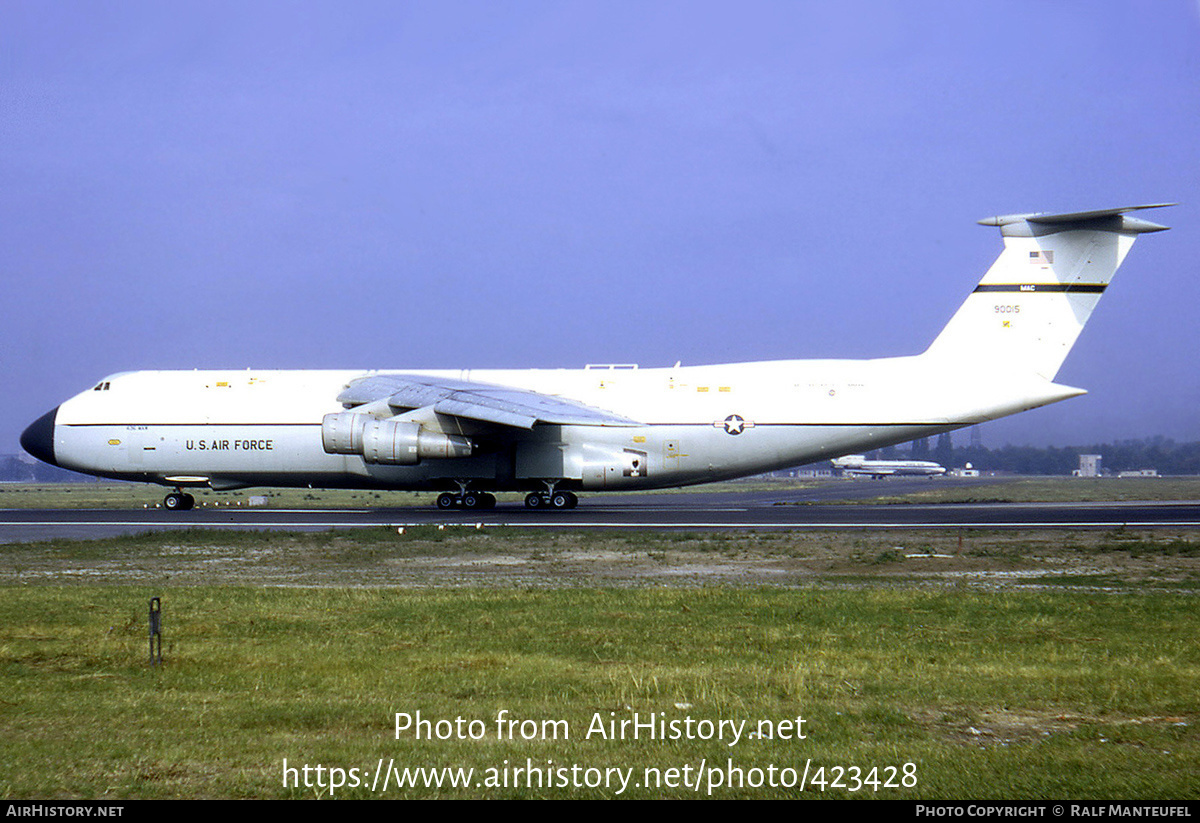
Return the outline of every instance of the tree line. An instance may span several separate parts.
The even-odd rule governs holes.
[[[881,449],[879,455],[881,459],[909,458],[933,460],[947,467],[964,467],[967,463],[982,471],[999,471],[1028,475],[1069,475],[1079,467],[1079,454],[1102,455],[1101,467],[1108,472],[1154,469],[1165,475],[1200,475],[1200,442],[1178,443],[1171,439],[1158,436],[1148,439],[1135,439],[1089,445],[1060,447],[1005,446],[994,448],[979,446],[954,447],[949,434],[942,434],[932,445],[928,439],[913,441],[907,454],[901,449]]]

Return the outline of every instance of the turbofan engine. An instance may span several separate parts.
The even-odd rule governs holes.
[[[322,446],[328,454],[360,454],[367,463],[394,465],[413,465],[424,459],[439,459],[469,457],[474,447],[469,439],[458,435],[448,435],[426,429],[420,423],[394,420],[381,420],[368,415],[351,412],[326,414],[322,423]]]

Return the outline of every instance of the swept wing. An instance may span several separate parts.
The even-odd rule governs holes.
[[[569,399],[516,388],[471,381],[407,374],[375,374],[355,380],[339,395],[338,401],[348,408],[384,401],[397,414],[416,409],[430,409],[435,413],[516,428],[530,429],[537,423],[543,424],[630,427],[640,425],[637,421]]]

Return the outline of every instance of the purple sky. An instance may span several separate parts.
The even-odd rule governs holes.
[[[637,362],[645,366],[801,357],[871,357],[919,353],[932,340],[1000,251],[1000,232],[973,223],[995,213],[1092,209],[1172,200],[1183,205],[1145,216],[1175,228],[1140,239],[1058,377],[1090,395],[983,427],[984,443],[1074,444],[1157,435],[1200,441],[1199,321],[1200,11],[1196,2],[814,3],[312,3],[6,2],[0,32],[0,378],[0,452],[18,452],[18,433],[35,417],[111,372],[155,368],[370,368],[575,367],[590,362]]]

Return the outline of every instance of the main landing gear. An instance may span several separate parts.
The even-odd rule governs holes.
[[[532,510],[545,509],[554,509],[558,510],[573,509],[578,505],[578,498],[572,491],[554,491],[550,492],[530,492],[525,499],[525,507]]]
[[[164,508],[170,511],[184,511],[192,509],[195,504],[195,499],[191,494],[183,493],[180,489],[168,494],[164,497],[163,504]]]
[[[459,494],[444,492],[437,497],[437,505],[439,509],[446,510],[456,508],[475,510],[495,508],[496,502],[495,496],[485,492],[466,491]]]
[[[486,492],[466,491],[461,493],[443,492],[437,497],[436,504],[439,509],[446,510],[458,508],[472,510],[486,510],[495,509],[496,499],[494,495]],[[549,491],[545,492],[530,492],[525,499],[525,506],[531,510],[541,510],[546,509],[561,510],[574,509],[578,504],[578,496],[570,491]]]

